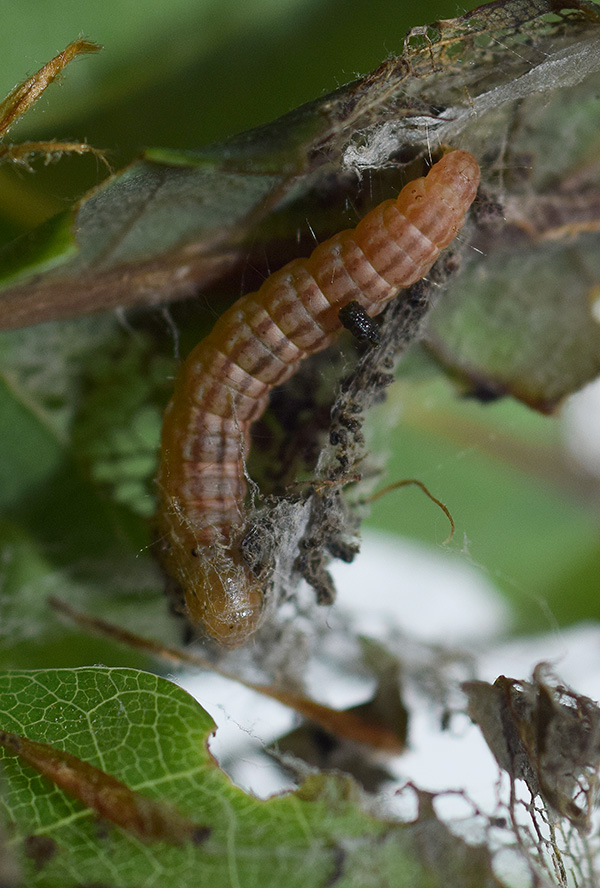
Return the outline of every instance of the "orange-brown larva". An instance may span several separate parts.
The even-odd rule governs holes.
[[[354,229],[342,231],[316,248],[309,258],[294,260],[270,276],[257,291],[241,298],[219,319],[211,333],[194,348],[182,366],[164,420],[158,485],[160,498],[157,522],[164,549],[162,558],[165,569],[183,588],[187,618],[194,625],[223,645],[233,647],[244,643],[258,627],[263,610],[263,586],[245,563],[239,544],[244,522],[246,487],[243,462],[250,443],[250,426],[266,409],[271,390],[292,376],[302,359],[327,347],[343,325],[338,313],[351,302],[356,302],[372,318],[400,291],[426,276],[439,254],[458,233],[479,186],[480,170],[473,155],[458,149],[445,155],[425,176],[408,183],[396,198],[384,202],[368,213]]]

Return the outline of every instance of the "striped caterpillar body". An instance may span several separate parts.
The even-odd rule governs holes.
[[[427,176],[408,183],[396,199],[387,200],[368,213],[354,229],[342,231],[316,248],[309,258],[294,260],[267,278],[258,291],[242,297],[218,320],[212,332],[194,348],[182,366],[164,418],[158,486],[159,492],[158,530],[163,543],[162,564],[183,590],[188,621],[226,647],[242,645],[258,627],[263,610],[264,591],[261,583],[245,563],[239,544],[243,532],[246,485],[243,460],[250,444],[250,426],[265,411],[271,390],[292,376],[302,359],[327,347],[341,328],[340,310],[353,301],[371,317],[378,314],[398,292],[425,277],[440,253],[458,233],[479,186],[480,170],[474,157],[466,151],[454,150],[433,166]]]

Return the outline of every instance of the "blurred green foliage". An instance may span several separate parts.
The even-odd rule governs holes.
[[[116,170],[146,147],[195,148],[268,121],[376,67],[385,56],[401,51],[404,33],[412,26],[456,15],[456,5],[445,0],[427,0],[413,7],[382,0],[366,4],[357,0],[181,0],[138,3],[133,0],[109,0],[104,4],[81,4],[73,0],[58,0],[50,5],[40,0],[29,0],[3,9],[0,42],[0,94],[33,72],[80,33],[104,45],[99,56],[81,59],[70,67],[59,90],[54,85],[12,133],[16,140],[64,137],[81,138],[108,151],[109,160]],[[64,208],[64,199],[73,199],[104,176],[96,161],[86,158],[44,168],[38,163],[36,180],[20,171],[0,170],[0,240],[38,223],[45,216]]]
[[[444,2],[400,6],[387,0],[330,2],[212,0],[201,3],[173,0],[144,5],[127,0],[100,5],[60,1],[51,4],[29,1],[3,10],[3,34],[0,38],[0,91],[5,92],[81,32],[106,46],[102,54],[77,60],[10,135],[15,139],[82,138],[106,150],[115,169],[132,159],[144,147],[192,148],[262,123],[373,68],[389,53],[401,52],[404,33],[412,26],[456,15],[456,5]],[[481,569],[512,599],[518,629],[547,630],[553,616],[561,623],[600,615],[597,593],[598,503],[589,489],[585,494],[556,466],[561,447],[557,420],[542,418],[507,400],[486,406],[460,402],[451,386],[427,378],[417,385],[397,387],[381,416],[373,419],[375,452],[389,451],[388,480],[416,476],[450,507],[459,528],[452,546]],[[114,478],[109,477],[113,444],[123,437],[102,438],[102,427],[109,414],[89,387],[101,371],[91,363],[76,384],[75,442],[77,453],[64,462],[60,435],[40,405],[3,375],[0,406],[4,460],[0,472],[4,484],[3,505],[10,520],[30,514],[22,505],[38,495],[37,529],[53,521],[51,562],[59,570],[85,537],[82,517],[99,510],[103,532],[142,547],[149,539],[143,517],[152,510],[139,498],[140,481],[154,458],[158,407],[145,414],[139,400],[132,406],[146,422],[139,438],[126,438]],[[68,158],[47,168],[37,162],[35,175],[6,167],[0,169],[0,238],[9,239],[61,209],[105,174],[94,158]],[[374,506],[370,525],[437,544],[446,534],[445,518],[415,491],[394,493]],[[27,534],[37,532],[29,517],[18,531],[12,525],[5,538],[16,552],[32,545]],[[142,375],[153,365],[151,336],[130,359]],[[156,583],[156,577],[123,577],[121,565],[110,582],[141,590]],[[121,377],[130,378],[128,362],[114,366],[116,379],[104,383],[117,403]],[[71,489],[82,511],[60,522],[61,506]],[[519,453],[497,447],[498,435],[523,441]],[[108,482],[118,488],[117,505],[107,506],[101,488]],[[545,473],[533,470],[538,450],[549,467]],[[389,428],[399,401],[405,406],[398,426]],[[104,536],[95,539],[93,558],[98,557],[107,542]],[[41,499],[38,492],[46,474],[54,478]],[[110,369],[113,353],[109,349],[104,370]],[[138,497],[138,503],[129,514],[128,503]],[[60,365],[60,348],[52,352]],[[23,466],[26,480],[18,481]]]

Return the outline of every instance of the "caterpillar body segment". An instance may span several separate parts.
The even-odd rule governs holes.
[[[250,445],[250,426],[265,411],[271,390],[291,377],[305,357],[327,348],[342,327],[339,311],[352,302],[373,318],[402,290],[425,276],[441,252],[458,234],[479,186],[480,172],[476,159],[464,150],[448,152],[425,176],[406,184],[396,199],[388,200],[371,210],[354,229],[344,230],[318,246],[308,258],[294,260],[267,278],[258,291],[242,297],[218,320],[211,333],[194,348],[182,366],[164,419],[158,482],[159,493],[158,528],[163,547],[162,564],[183,589],[187,619],[225,647],[242,645],[258,627],[263,613],[263,585],[246,564],[239,546],[245,519],[246,480],[243,461]]]

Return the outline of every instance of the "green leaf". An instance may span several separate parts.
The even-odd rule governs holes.
[[[49,612],[46,599],[53,594],[74,599],[81,607],[99,599],[117,621],[122,618],[124,608],[135,610],[142,600],[147,616],[157,604],[161,614],[164,610],[160,579],[149,550],[148,516],[154,512],[153,486],[160,415],[162,404],[173,364],[151,356],[152,340],[140,335],[133,341],[113,317],[39,327],[0,336],[0,426],[3,459],[0,463],[0,590],[0,654],[5,664],[44,662],[44,649],[57,665],[88,662],[92,650],[78,643],[59,646],[67,630],[59,626]],[[22,644],[33,637],[38,643],[33,651]],[[106,652],[94,645],[99,660],[106,659]],[[45,650],[41,644],[57,645]]]
[[[67,795],[17,756],[2,752],[4,798],[1,807],[10,837],[8,849],[16,852],[28,885],[44,888],[69,888],[88,883],[108,886],[174,884],[183,888],[200,884],[257,886],[261,885],[322,886],[332,879],[345,888],[393,884],[413,888],[440,886],[499,886],[486,853],[451,836],[424,802],[420,818],[414,825],[380,820],[362,809],[360,795],[350,780],[336,775],[310,777],[297,792],[262,802],[243,793],[221,772],[208,752],[207,741],[215,723],[188,694],[166,680],[130,669],[89,668],[0,674],[0,727],[65,751],[116,778],[138,794],[176,808],[181,816],[209,827],[211,833],[200,847],[189,841],[178,848],[164,842],[142,841],[129,830],[97,822],[93,810]]]
[[[437,355],[457,375],[476,382],[482,380],[491,392],[508,393],[544,412],[552,411],[565,396],[580,388],[600,373],[600,324],[594,314],[595,295],[591,283],[600,273],[597,244],[583,244],[579,247],[544,244],[526,253],[514,251],[508,254],[488,255],[485,265],[470,269],[461,278],[460,290],[454,287],[435,312],[430,330],[430,344]]]
[[[511,126],[509,155],[502,170],[488,181],[500,196],[502,220],[490,221],[473,238],[472,245],[484,253],[483,261],[474,262],[442,301],[428,330],[433,351],[459,376],[501,394],[509,393],[540,410],[550,412],[569,394],[600,374],[600,327],[598,307],[600,204],[597,179],[590,169],[597,154],[600,117],[597,100],[598,73],[593,73],[578,83],[551,91],[542,104],[536,94],[523,99]],[[590,53],[600,58],[591,30]],[[508,127],[509,106],[498,113]],[[579,51],[586,51],[586,40],[582,37]]]

